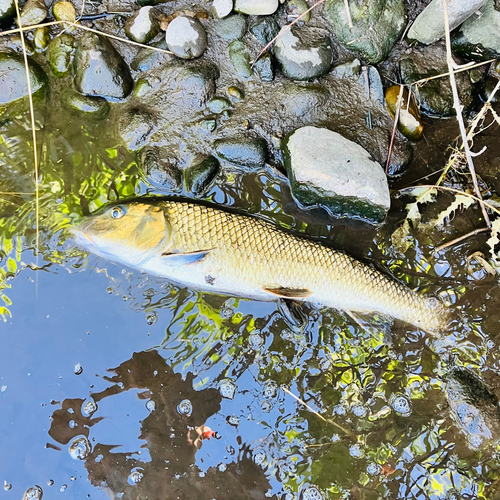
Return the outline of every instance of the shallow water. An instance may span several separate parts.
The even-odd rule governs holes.
[[[399,323],[386,328],[383,319],[366,321],[364,329],[342,313],[305,306],[306,322],[302,327],[288,323],[275,305],[197,293],[81,253],[67,239],[63,228],[82,214],[112,200],[152,192],[138,173],[132,156],[120,149],[105,125],[88,128],[81,123],[61,124],[55,119],[41,130],[40,234],[38,255],[33,251],[36,245],[29,131],[24,118],[0,129],[0,190],[28,193],[21,195],[1,195],[1,264],[8,276],[0,348],[0,477],[2,498],[21,498],[30,487],[41,486],[45,498],[198,498],[202,499],[319,498],[496,498],[500,466],[498,406],[492,394],[500,394],[497,280],[477,269],[469,276],[465,258],[484,246],[484,239],[473,239],[431,258],[431,247],[462,233],[479,216],[476,209],[457,215],[449,228],[429,234],[415,232],[415,247],[403,255],[391,246],[390,235],[404,215],[403,202],[397,200],[386,224],[377,230],[364,224],[331,219],[322,212],[303,212],[295,205],[284,180],[276,180],[272,170],[249,175],[227,173],[207,197],[215,203],[261,213],[277,224],[314,237],[385,269],[418,290],[439,295],[450,303],[455,318],[447,334],[437,339]],[[479,378],[465,381],[478,399],[465,398],[464,382],[448,375],[452,367],[466,367]],[[426,169],[440,169],[441,154]]]

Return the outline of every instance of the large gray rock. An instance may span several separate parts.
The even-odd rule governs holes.
[[[347,49],[352,50],[360,54],[361,58],[368,63],[375,64],[385,59],[404,30],[406,24],[404,0],[350,0],[349,9],[353,25],[350,29],[344,0],[328,0],[326,6],[326,17],[332,25],[335,35],[341,43],[345,45]]]
[[[416,40],[424,44],[430,44],[444,37],[445,33],[443,11],[442,0],[433,0],[420,14],[416,19],[408,32],[407,38],[411,40]],[[454,29],[462,23],[483,6],[488,0],[447,0],[447,11],[450,30]]]
[[[274,13],[277,9],[279,4],[278,0],[235,0],[234,10],[243,14],[252,15],[269,15]]]
[[[308,80],[319,77],[327,73],[331,68],[335,55],[328,33],[324,30],[306,27],[293,27],[283,31],[280,37],[275,41],[275,55],[285,75],[295,80]]]
[[[370,154],[359,145],[328,129],[305,126],[294,131],[285,138],[282,145],[283,156],[294,197],[305,206],[323,206],[334,214],[344,217],[354,217],[376,222],[382,221],[390,207],[390,194],[386,176],[380,164],[373,160]]]
[[[86,32],[78,41],[74,56],[75,80],[75,85],[78,91],[86,95],[98,96],[119,99],[129,96],[133,86],[133,81],[128,67],[122,57],[105,37],[92,33]]]
[[[207,47],[207,37],[205,29],[197,19],[183,16],[179,16],[170,22],[166,31],[166,42],[169,49],[177,56],[183,59],[192,59],[201,56]]]
[[[459,31],[452,40],[452,48],[456,54],[469,58],[486,60],[500,57],[500,11],[495,9],[494,0],[488,0],[477,16],[471,16],[461,27]]]
[[[20,21],[22,26],[30,26],[34,25],[39,24],[47,17],[48,10],[45,4],[44,0],[28,0],[22,9],[20,14]],[[20,25],[19,20],[17,20],[17,24]]]

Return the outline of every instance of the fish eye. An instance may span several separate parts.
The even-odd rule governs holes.
[[[111,212],[111,216],[116,219],[118,219],[122,217],[126,214],[126,209],[122,206],[117,206],[113,208]]]

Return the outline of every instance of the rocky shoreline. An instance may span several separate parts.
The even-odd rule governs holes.
[[[302,207],[324,207],[332,214],[380,223],[390,208],[389,181],[400,177],[410,165],[427,117],[449,117],[455,113],[448,78],[439,78],[411,88],[414,103],[400,122],[389,157],[397,94],[390,90],[395,83],[409,84],[447,72],[443,21],[439,10],[440,0],[433,0],[425,9],[399,0],[363,2],[351,1],[347,11],[343,0],[327,0],[310,11],[306,0],[205,0],[194,4],[175,0],[109,0],[99,4],[29,0],[22,6],[20,24],[35,27],[26,33],[31,89],[36,103],[62,103],[69,117],[77,115],[94,122],[107,120],[126,149],[136,152],[139,166],[150,183],[163,193],[180,193],[201,198],[219,177],[220,171],[255,171],[270,165],[288,174],[293,196]],[[493,0],[451,1],[448,6],[450,23],[453,28],[452,46],[458,62],[479,61],[500,57],[500,14]],[[28,91],[19,32],[0,37],[0,120],[6,122],[26,109]],[[457,73],[460,98],[465,110],[472,110],[488,97],[500,75],[498,62]],[[4,32],[16,27],[14,0],[0,0],[0,25]],[[36,26],[53,21],[71,21],[83,14],[78,23],[92,31],[68,25]],[[259,57],[263,49],[279,34],[274,44]],[[137,44],[107,38],[105,33]],[[136,45],[145,43],[162,51]]]

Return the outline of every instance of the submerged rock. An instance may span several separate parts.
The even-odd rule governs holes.
[[[195,195],[200,196],[207,192],[213,183],[220,169],[220,165],[217,159],[213,156],[209,156],[200,162],[187,168],[184,173],[186,189]]]
[[[241,39],[245,33],[246,29],[246,20],[244,16],[237,14],[222,19],[216,23],[215,28],[216,33],[226,41],[230,42]]]
[[[16,54],[4,53],[0,53],[0,118],[8,117],[11,113],[15,113],[25,105],[24,99],[28,96],[28,87],[23,56]],[[47,79],[46,75],[37,63],[28,59],[31,93],[34,97],[41,96],[46,89]]]
[[[464,22],[460,29],[452,39],[452,46],[453,50],[457,55],[476,60],[487,60],[500,57],[500,11],[495,8],[494,0],[488,0],[477,16],[471,16],[468,20]]]
[[[139,9],[127,22],[125,26],[125,34],[131,39],[139,43],[147,43],[155,37],[159,33],[160,27],[157,17],[157,10],[150,6],[146,6]]]
[[[245,78],[249,78],[252,76],[253,72],[250,61],[251,61],[250,56],[248,52],[244,43],[238,40],[231,43],[229,47],[229,57],[232,63],[235,70],[240,77]]]
[[[71,89],[66,89],[62,95],[62,101],[65,107],[81,115],[85,115],[88,118],[96,121],[105,119],[109,114],[110,110],[110,106],[106,99],[98,97],[85,96]]]
[[[401,100],[399,115],[398,126],[401,133],[410,140],[418,140],[421,138],[423,131],[423,125],[416,105],[415,98],[413,95],[409,98],[409,94],[407,89],[404,89]],[[396,85],[390,87],[386,92],[385,96],[387,107],[393,119],[397,113],[398,99],[400,91],[400,86]]]
[[[133,86],[133,81],[128,67],[122,57],[105,37],[92,33],[86,32],[78,41],[74,56],[75,80],[75,87],[83,94],[119,99],[129,96]]]
[[[257,39],[263,46],[267,45],[275,37],[276,37],[280,30],[278,23],[271,17],[264,16],[259,18],[251,24],[249,30]]]
[[[262,168],[265,164],[267,155],[266,148],[266,141],[260,137],[239,136],[229,138],[219,139],[214,142],[214,147],[218,156],[227,161],[236,165],[249,168]]]
[[[288,22],[292,22],[300,17],[300,22],[309,22],[311,18],[311,12],[306,12],[309,10],[309,6],[305,0],[289,0],[286,7],[287,18]]]
[[[13,19],[16,14],[15,4],[14,0],[0,0],[0,26],[5,26],[9,24]]]
[[[67,76],[72,68],[71,66],[74,47],[74,38],[70,35],[66,33],[62,33],[61,35],[51,40],[48,48],[47,55],[53,74],[58,77],[63,77]]]
[[[212,8],[215,14],[219,19],[223,18],[227,16],[232,12],[233,8],[233,0],[214,0],[212,6]]]
[[[235,0],[234,10],[243,14],[252,15],[269,15],[274,13],[277,9],[279,4],[278,0]]]
[[[179,191],[182,186],[182,176],[181,172],[174,161],[170,161],[171,159],[168,154],[164,154],[157,148],[151,148],[149,147],[140,152],[139,159],[139,163],[148,181],[159,187],[172,191]]]
[[[120,114],[118,122],[118,129],[126,148],[130,151],[136,151],[141,149],[149,143],[151,137],[155,130],[156,121],[152,114],[147,110],[142,108],[133,108]]]
[[[404,0],[372,0],[368,2],[361,0],[349,1],[349,8],[350,14],[354,28],[350,28],[344,0],[328,0],[326,6],[326,16],[333,28],[335,35],[341,43],[345,45],[347,49],[357,52],[368,63],[375,64],[385,59],[405,28],[406,20],[404,4]]]
[[[197,19],[183,16],[178,16],[169,23],[166,32],[166,42],[169,49],[177,56],[183,59],[192,59],[201,56],[207,47],[207,37],[205,29]]]
[[[37,52],[44,52],[47,48],[49,44],[50,40],[50,33],[48,27],[44,26],[36,29],[34,33],[33,42],[34,47]]]
[[[259,77],[261,81],[266,82],[273,81],[274,77],[274,68],[272,55],[268,53],[264,53],[257,61],[254,65],[254,69],[256,73]]]
[[[28,0],[22,9],[20,15],[20,23],[17,19],[16,21],[18,25],[27,26],[32,26],[41,23],[47,16],[48,10],[43,0]]]
[[[443,11],[442,0],[432,0],[430,4],[423,10],[415,20],[408,32],[407,37],[410,40],[416,40],[424,44],[430,44],[443,38],[445,34]],[[447,11],[450,31],[454,29],[467,19],[485,4],[487,0],[449,0],[447,3]]]
[[[415,49],[409,54],[403,56],[400,62],[400,72],[403,83],[410,84],[422,79],[446,73],[448,69],[446,58],[446,50],[443,42]],[[449,116],[454,114],[452,90],[448,78],[438,78],[427,82],[416,90],[421,112],[436,116]],[[461,104],[466,108],[472,103],[472,86],[466,72],[456,73],[456,80]]]
[[[381,166],[373,160],[368,152],[357,144],[328,129],[306,126],[293,131],[283,140],[282,147],[284,161],[290,182],[293,196],[305,207],[323,206],[335,215],[360,218],[376,222],[382,221],[390,207],[390,196],[386,176]]]
[[[282,32],[280,37],[275,41],[275,55],[279,63],[284,74],[290,78],[296,80],[308,80],[322,76],[328,72],[331,68],[335,55],[328,33],[324,30],[315,28],[297,27],[295,26]]]

